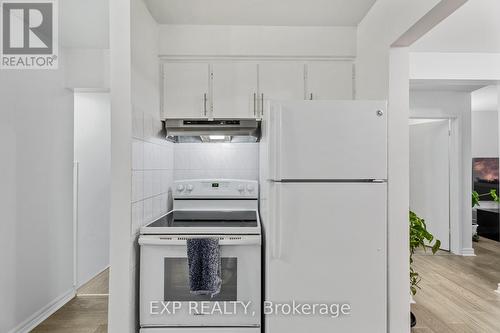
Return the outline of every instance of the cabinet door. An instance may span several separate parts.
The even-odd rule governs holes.
[[[208,117],[210,108],[209,95],[209,64],[205,63],[167,63],[163,65],[164,85],[164,96],[163,109],[165,118],[204,118]]]
[[[258,98],[257,94],[258,85],[257,81],[258,75],[258,68],[256,64],[239,62],[231,63],[216,63],[212,65],[213,81],[212,80],[213,98],[213,117],[218,119],[223,118],[256,118],[257,114]]]
[[[264,97],[264,101],[271,100],[303,100],[305,92],[304,87],[304,63],[286,62],[278,63],[272,62],[267,63],[261,63],[259,66],[259,88],[260,92]]]
[[[306,81],[307,89],[306,99],[320,100],[349,99],[353,99],[353,78],[352,63],[347,61],[343,62],[339,61],[333,62],[319,62],[309,63],[307,66],[307,77]]]

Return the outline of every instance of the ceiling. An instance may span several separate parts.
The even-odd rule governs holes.
[[[470,0],[419,40],[415,44],[411,46],[411,51],[424,52],[475,52],[496,53],[500,52],[500,21],[499,17],[500,9],[500,0]]]
[[[471,107],[472,111],[499,111],[499,102],[500,98],[499,93],[499,87],[495,85],[490,85],[478,90],[472,92],[471,97]]]
[[[151,13],[158,23],[163,24],[223,25],[258,25],[281,26],[357,26],[369,10],[376,0],[261,0],[145,0]]]

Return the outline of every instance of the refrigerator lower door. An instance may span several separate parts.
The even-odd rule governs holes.
[[[265,222],[267,243],[266,301],[273,303],[273,314],[269,313],[269,303],[265,306],[267,332],[275,333],[331,332],[354,333],[366,332],[377,333],[387,333],[387,320],[386,203],[386,183],[269,183],[270,194]],[[275,305],[290,304],[294,301],[304,304],[350,304],[350,314],[334,318],[334,311],[331,315],[311,314],[286,314],[286,309],[276,310]]]
[[[265,119],[271,124],[263,125],[264,140],[268,139],[269,148],[266,160],[269,165],[269,179],[275,180],[296,179],[387,179],[387,124],[386,103],[381,101],[301,101],[299,102],[285,102],[272,105],[269,117]]]

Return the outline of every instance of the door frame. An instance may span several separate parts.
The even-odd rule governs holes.
[[[448,152],[449,180],[449,252],[459,255],[462,255],[461,240],[462,234],[461,207],[462,200],[460,195],[461,191],[462,176],[461,175],[460,140],[459,136],[460,130],[460,126],[459,117],[454,116],[430,114],[425,110],[418,110],[410,115],[409,120],[427,119],[432,120],[447,120],[449,129]]]

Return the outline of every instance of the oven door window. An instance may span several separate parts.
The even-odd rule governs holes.
[[[228,257],[226,258],[221,258],[221,267],[222,283],[221,292],[213,297],[209,295],[199,295],[191,294],[189,286],[189,278],[187,258],[164,258],[164,301],[178,301],[182,302],[197,301],[237,301],[237,264],[238,266],[237,258]]]

